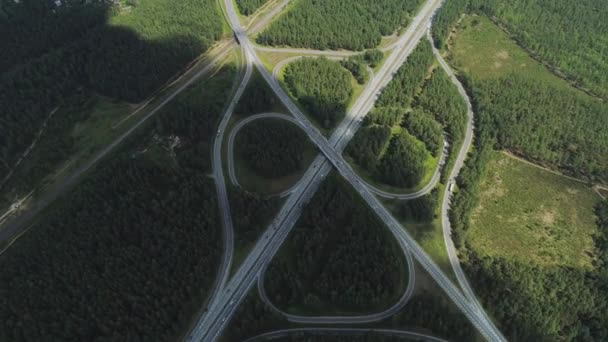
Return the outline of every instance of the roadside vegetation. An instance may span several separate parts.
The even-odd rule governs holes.
[[[262,113],[276,112],[281,113],[285,112],[280,101],[264,79],[257,70],[254,70],[251,78],[244,92],[235,109],[235,116],[245,117]]]
[[[239,308],[235,312],[219,340],[222,342],[243,341],[258,335],[262,333],[286,327],[288,323],[283,317],[277,314],[263,303],[258,294],[257,286],[254,285],[249,291],[247,297],[239,304]]]
[[[229,192],[229,197],[231,209],[234,231],[234,253],[232,266],[232,270],[236,271],[257,240],[277,214],[283,201],[281,198],[274,196],[266,196],[251,192],[238,188],[231,188]]]
[[[382,36],[387,36],[395,33],[398,29],[406,27],[421,3],[421,0],[410,0],[406,1],[396,0],[363,1],[351,0],[327,0],[323,1],[309,0],[301,0],[294,4],[292,8],[258,36],[256,41],[260,44],[275,46],[286,46],[317,49],[337,49],[360,50],[374,48],[380,44]]]
[[[265,276],[265,287],[271,301],[279,307],[291,313],[308,314],[370,313],[387,308],[401,296],[407,285],[407,267],[399,245],[377,217],[365,206],[356,193],[337,174],[331,174],[308,204],[296,226],[269,266]]]
[[[351,83],[351,76],[347,69],[342,68],[338,62],[331,61],[325,58],[302,58],[287,65],[284,74],[284,81],[292,95],[296,98],[320,126],[326,129],[334,128],[344,116],[348,105],[353,94],[353,87]]]
[[[415,293],[404,308],[379,326],[397,329],[420,331],[429,335],[443,338],[450,341],[468,342],[475,341],[482,341],[478,336],[477,331],[467,318],[454,304],[445,294],[423,270],[417,268],[417,282],[422,283]]]
[[[537,168],[499,153],[494,149],[506,149],[537,163],[585,180],[605,180],[607,175],[608,135],[602,127],[607,126],[605,104],[575,88],[533,59],[485,16],[467,15],[460,21],[449,42],[448,56],[471,94],[476,118],[476,143],[457,181],[457,189],[450,214],[454,241],[459,249],[464,270],[473,281],[476,293],[509,340],[603,340],[608,338],[608,310],[607,275],[603,260],[608,252],[602,215],[605,205],[585,185]],[[456,7],[451,7],[451,20],[437,18],[455,24],[460,16]]]
[[[246,16],[253,14],[256,10],[266,3],[269,0],[236,0],[236,3],[241,14],[245,15]]]
[[[5,294],[0,301],[0,340],[13,341],[40,340],[89,340],[97,338],[117,340],[137,339],[171,341],[179,338],[189,326],[193,317],[204,305],[206,296],[213,283],[221,254],[221,224],[213,181],[206,175],[210,172],[209,145],[220,113],[229,94],[236,71],[228,66],[208,81],[197,83],[179,96],[160,113],[155,126],[151,125],[90,173],[85,180],[45,211],[44,216],[34,222],[31,228],[0,256],[0,292]]]
[[[236,152],[249,168],[264,178],[270,179],[284,177],[295,172],[300,171],[305,167],[305,150],[310,149],[314,150],[305,133],[295,124],[280,119],[260,119],[250,123],[239,131],[236,140]]]
[[[125,102],[140,102],[149,97],[190,62],[206,50],[222,33],[222,19],[213,0],[196,1],[192,0],[180,1],[178,5],[169,0],[144,0],[127,5],[123,3],[111,6],[106,2],[70,1],[61,5],[44,2],[4,2],[0,7],[0,27],[4,33],[0,39],[0,61],[0,102],[3,108],[3,119],[0,125],[0,186],[4,196],[14,198],[31,191],[33,186],[81,149],[80,140],[72,134],[77,125],[84,125],[96,115],[97,105],[113,107],[108,115],[115,115],[114,109],[124,116],[132,109]],[[23,163],[5,180],[21,156],[40,134],[40,140],[26,158],[34,158],[36,163]],[[53,146],[54,150],[49,154],[45,146]]]
[[[466,123],[466,105],[443,70],[434,67],[434,59],[430,44],[421,42],[380,95],[373,110],[366,116],[362,128],[358,131],[346,150],[347,157],[353,160],[357,166],[361,168],[364,174],[376,183],[388,185],[401,189],[415,188],[425,181],[434,172],[444,146],[444,130],[450,143],[450,152],[457,151],[462,140]]]

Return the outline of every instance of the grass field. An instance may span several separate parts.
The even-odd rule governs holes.
[[[461,71],[481,79],[498,78],[512,72],[524,74],[531,78],[556,84],[562,84],[569,87],[568,83],[552,74],[542,65],[534,60],[498,27],[484,16],[469,16],[463,18],[462,22],[456,34],[455,43],[450,45],[449,57],[451,64]]]
[[[595,223],[594,206],[600,198],[584,184],[549,172],[512,158],[503,153],[496,152],[488,167],[488,172],[481,184],[480,205],[473,211],[468,237],[471,247],[482,254],[506,257],[545,266],[568,266],[588,269],[592,268],[594,246],[592,236],[597,228]]]

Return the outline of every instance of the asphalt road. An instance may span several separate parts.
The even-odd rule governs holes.
[[[385,223],[401,243],[404,243],[423,267],[470,320],[475,327],[490,341],[504,341],[505,339],[489,320],[485,314],[467,300],[409,234],[368,189],[359,182],[356,174],[343,160],[340,152],[346,145],[360,123],[356,118],[364,116],[372,106],[375,96],[390,79],[421,39],[433,15],[441,2],[437,0],[428,1],[401,38],[395,52],[390,55],[374,81],[378,86],[367,89],[328,141],[323,136],[304,116],[268,72],[257,57],[253,48],[240,26],[232,0],[224,0],[230,22],[241,45],[251,53],[255,65],[283,103],[302,125],[309,136],[327,158],[319,155],[304,175],[302,185],[288,199],[279,214],[245,260],[227,286],[215,307],[199,321],[189,339],[211,341],[215,340],[236,310],[237,306],[255,282],[256,277],[276,252],[295,223],[301,212],[302,205],[309,200],[323,178],[330,170],[330,161],[345,179],[350,182],[368,204]]]
[[[466,297],[479,311],[483,312],[482,305],[478,300],[460,264],[456,249],[451,236],[452,231],[449,216],[449,210],[453,193],[453,187],[446,185],[441,212],[442,229],[449,260],[458,282]],[[465,101],[467,109],[467,121],[465,137],[448,179],[448,184],[455,184],[457,178],[464,164],[464,162],[471,147],[474,135],[474,115],[470,99],[463,86],[454,74],[450,67],[443,58],[439,52],[434,46],[430,30],[427,30],[427,37],[433,48],[433,52],[442,67],[458,90],[459,93]],[[487,320],[492,324],[492,320]]]
[[[235,163],[234,158],[234,147],[235,141],[239,131],[244,127],[250,123],[256,120],[263,119],[276,119],[285,120],[297,125],[300,125],[297,121],[290,116],[285,115],[277,113],[261,113],[246,118],[240,121],[231,129],[228,140],[227,148],[228,152],[227,161],[229,173],[229,177],[232,184],[236,186],[241,187],[241,186],[236,175]],[[297,185],[289,189],[285,191],[291,193]],[[279,195],[286,194],[284,192]]]
[[[9,218],[3,225],[0,230],[0,242],[6,243],[0,253],[2,253],[9,248],[16,239],[26,232],[32,219],[62,194],[68,190],[78,182],[83,174],[89,171],[99,161],[105,157],[135,131],[145,123],[162,108],[184,90],[204,75],[208,74],[215,66],[225,59],[228,53],[233,45],[231,44],[214,59],[205,67],[194,75],[186,82],[175,90],[162,101],[141,118],[132,126],[115,140],[104,148],[98,152],[70,175],[65,178],[61,183],[54,186],[50,190],[38,195],[32,204],[21,214],[13,218]]]
[[[245,342],[254,342],[270,340],[286,337],[293,334],[306,333],[316,335],[347,335],[372,333],[396,337],[406,338],[425,341],[436,342],[447,342],[446,340],[420,333],[408,331],[391,329],[342,328],[314,327],[308,328],[299,328],[279,330],[262,334],[245,340]]]
[[[310,316],[289,314],[276,306],[268,297],[264,284],[265,274],[268,262],[259,273],[257,285],[260,298],[268,307],[276,313],[286,318],[289,322],[305,324],[360,324],[377,322],[396,314],[405,306],[410,299],[414,291],[416,278],[414,263],[413,258],[401,240],[399,240],[401,249],[404,254],[408,269],[408,283],[403,293],[397,302],[385,310],[377,313],[361,315],[335,316]]]
[[[180,93],[209,72],[217,65],[226,59],[227,54],[238,44],[230,42],[219,49],[215,58],[209,62],[205,67],[191,75],[188,71],[179,79],[189,79],[178,87],[167,94],[162,101],[150,107],[147,113],[125,132],[104,148],[96,153],[72,173],[50,189],[38,195],[27,209],[12,217],[7,217],[4,221],[0,221],[0,244],[2,248],[0,254],[10,247],[12,243],[26,232],[32,219],[61,195],[73,187],[81,178],[88,171],[111,152],[136,130],[153,116]],[[247,30],[248,34],[255,34],[261,30],[283,9],[289,0],[285,0],[279,6],[275,8],[258,21],[254,23],[252,27]],[[146,106],[153,101],[148,100]]]
[[[242,96],[253,73],[253,68],[249,57],[245,51],[243,54],[246,62],[246,68],[244,76],[235,93],[222,116],[222,118],[218,127],[218,132],[214,140],[212,166],[213,172],[213,176],[216,188],[219,209],[222,217],[224,248],[223,254],[214,286],[207,300],[209,307],[215,305],[217,297],[221,289],[223,289],[229,277],[234,251],[234,230],[229,200],[224,177],[221,149],[225,131],[236,106]]]

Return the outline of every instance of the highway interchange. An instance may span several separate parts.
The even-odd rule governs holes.
[[[311,323],[353,323],[377,321],[397,312],[410,298],[416,275],[412,267],[412,255],[471,321],[485,338],[492,341],[506,340],[485,313],[477,300],[462,271],[451,239],[447,210],[450,194],[447,186],[442,212],[444,235],[451,262],[460,284],[464,291],[464,296],[451,282],[394,217],[388,212],[374,195],[402,199],[419,197],[431,191],[438,182],[441,162],[431,182],[415,194],[392,194],[371,187],[355,173],[342,156],[342,152],[359,127],[363,118],[373,106],[376,97],[411,53],[426,31],[435,12],[441,4],[441,0],[428,0],[405,32],[397,41],[382,49],[391,54],[329,139],[325,138],[309,121],[280,86],[278,81],[266,69],[257,56],[256,49],[269,50],[252,45],[247,35],[259,31],[284,8],[288,0],[283,1],[260,20],[253,23],[247,32],[242,28],[232,0],[224,0],[224,7],[231,26],[237,36],[247,63],[244,76],[222,117],[213,149],[213,170],[224,229],[224,253],[214,289],[211,293],[208,307],[201,311],[201,316],[187,339],[195,341],[215,341],[241,302],[258,279],[295,224],[304,207],[333,167],[360,193],[362,197],[395,236],[408,260],[410,279],[408,287],[397,303],[384,312],[363,316],[341,317],[290,317],[295,322],[301,320]],[[232,278],[228,281],[233,252],[233,226],[221,159],[222,141],[231,116],[251,76],[254,65],[300,126],[321,151],[295,187],[278,214]],[[28,228],[28,222],[54,200],[77,182],[81,177],[177,95],[219,64],[237,44],[229,43],[222,46],[215,57],[204,67],[191,74],[184,75],[185,80],[158,101],[148,101],[143,115],[132,126],[106,147],[99,151],[51,190],[39,196],[25,213],[7,223],[0,232],[0,241],[8,241],[6,248]],[[337,51],[321,51],[294,49],[280,49],[286,52],[337,57],[351,56],[353,52]],[[449,178],[449,182],[453,182],[465,158],[470,142],[469,131],[473,128],[471,123],[467,129],[467,138]],[[440,64],[444,67],[467,102],[470,120],[472,116],[470,104],[464,90],[440,55],[435,51]],[[445,159],[445,151],[440,160]]]
[[[387,59],[385,64],[328,140],[311,124],[267,70],[258,58],[254,47],[241,27],[237,13],[231,0],[226,0],[224,4],[230,24],[238,41],[247,53],[249,63],[253,63],[275,93],[322,153],[315,160],[304,175],[299,187],[289,197],[276,217],[229,282],[214,299],[209,311],[202,315],[189,337],[192,341],[215,341],[264,268],[270,261],[296,222],[302,210],[303,205],[308,201],[323,179],[330,172],[332,164],[344,178],[359,192],[361,196],[384,222],[400,243],[404,245],[486,339],[493,341],[504,341],[505,339],[480,306],[473,303],[459,291],[393,216],[388,212],[343,159],[341,153],[360,124],[361,118],[372,108],[375,97],[388,82],[420,40],[426,31],[435,12],[442,2],[436,0],[431,0],[426,3],[407,30],[395,45],[395,50]]]

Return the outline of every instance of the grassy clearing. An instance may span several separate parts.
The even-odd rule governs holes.
[[[480,204],[472,214],[468,238],[472,248],[483,254],[510,258],[545,266],[568,266],[587,269],[592,268],[594,246],[592,236],[597,230],[593,209],[599,198],[593,191],[583,184],[532,166],[512,158],[502,153],[496,153],[489,164],[487,174],[481,183]]]
[[[567,82],[554,75],[544,66],[533,59],[500,29],[485,16],[468,15],[464,17],[453,39],[456,43],[450,45],[449,57],[451,64],[461,71],[482,80],[499,78],[513,72],[526,76],[532,79],[550,83],[557,86],[573,89]]]

